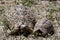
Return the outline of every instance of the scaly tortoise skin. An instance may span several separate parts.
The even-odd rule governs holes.
[[[39,32],[40,34],[39,35],[44,37],[49,34],[51,34],[51,36],[54,32],[54,28],[51,22],[51,21],[46,18],[42,18],[41,20],[38,20],[34,28],[34,32]]]

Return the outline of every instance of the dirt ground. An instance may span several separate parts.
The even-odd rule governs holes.
[[[22,1],[22,0],[0,0],[0,40],[60,40],[60,1],[41,1],[41,0],[33,0],[33,1],[31,0],[31,2],[29,1],[24,0]],[[7,29],[6,29],[6,24],[4,22],[1,22],[6,20],[7,21],[5,18],[7,18],[8,20],[11,21],[13,25],[12,26],[16,25],[14,23],[18,24],[18,22],[17,21],[20,21],[20,19],[14,19],[16,17],[16,14],[13,13],[14,12],[14,7],[18,4],[19,5],[23,4],[24,6],[27,6],[29,8],[29,10],[31,10],[32,14],[34,15],[35,18],[36,18],[36,21],[38,21],[39,19],[42,19],[43,17],[45,17],[51,21],[55,30],[54,31],[56,32],[51,36],[45,38],[44,37],[33,37],[33,35],[30,35],[28,37],[26,37],[22,35],[18,35],[17,37],[15,34],[14,36],[8,36],[8,34],[6,33]],[[22,9],[22,12],[24,9]],[[20,15],[18,17],[19,18]],[[11,20],[13,20],[12,22]],[[19,10],[19,9],[16,9]],[[10,18],[10,17],[12,17]],[[12,19],[10,20],[10,19]],[[22,6],[23,7],[23,6]],[[28,11],[28,10],[27,10]],[[9,19],[8,18],[9,18]]]

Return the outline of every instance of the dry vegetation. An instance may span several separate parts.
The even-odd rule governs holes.
[[[41,0],[0,0],[0,40],[60,40],[60,1],[41,1]],[[34,33],[31,34],[28,37],[26,37],[22,35],[18,35],[17,37],[16,35],[12,36],[7,34],[7,29],[8,31],[10,30],[8,30],[7,26],[9,26],[9,22],[8,22],[8,19],[12,24],[11,27],[15,26],[15,24],[19,25],[19,21],[21,20],[16,18],[18,14],[14,14],[15,11],[14,8],[16,5],[20,5],[23,4],[24,5],[24,7],[26,7],[29,8],[29,10],[27,10],[28,12],[30,9],[36,20],[37,21],[43,18],[43,17],[45,17],[52,22],[52,24],[54,27],[55,30],[54,31],[56,32],[51,36],[45,38],[44,37],[38,37],[38,36],[34,35]],[[22,11],[24,10],[22,5]],[[20,15],[18,16],[19,19]],[[10,18],[10,17],[12,17]],[[19,9],[18,9],[19,10]],[[21,12],[22,13],[22,12]],[[15,19],[16,18],[16,19]],[[13,20],[13,21],[12,20]]]

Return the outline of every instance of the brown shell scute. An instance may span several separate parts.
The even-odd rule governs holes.
[[[43,18],[43,19],[37,21],[37,22],[34,28],[34,32],[37,32],[39,30],[42,36],[46,36],[46,35],[51,33],[51,36],[54,32],[54,28],[51,22],[51,20],[50,22],[47,18]],[[52,34],[52,32],[53,32],[53,33]]]

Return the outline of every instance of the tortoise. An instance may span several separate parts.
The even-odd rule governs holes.
[[[9,34],[15,34],[16,32],[20,33],[19,32],[21,33],[23,30],[23,35],[25,31],[27,31],[31,33],[32,31],[33,33],[33,29],[35,24],[35,18],[32,13],[30,9],[28,9],[30,8],[22,5],[16,5],[16,6],[12,8],[14,8],[13,11],[15,12],[10,13],[10,16],[12,15],[12,17],[7,16],[9,17],[7,17],[9,20],[11,22],[9,23],[15,26],[10,26],[9,28],[10,32],[7,33]],[[14,21],[18,20],[17,21],[17,22]],[[12,19],[13,19],[13,20],[12,21]],[[14,24],[12,24],[12,23],[13,23]],[[11,29],[11,30],[10,31],[10,29]]]
[[[39,19],[36,24],[34,28],[34,33],[39,33],[37,35],[44,37],[47,37],[49,35],[47,34],[53,35],[54,33],[54,28],[51,22],[51,21],[44,17],[45,18],[40,19],[42,20]]]

